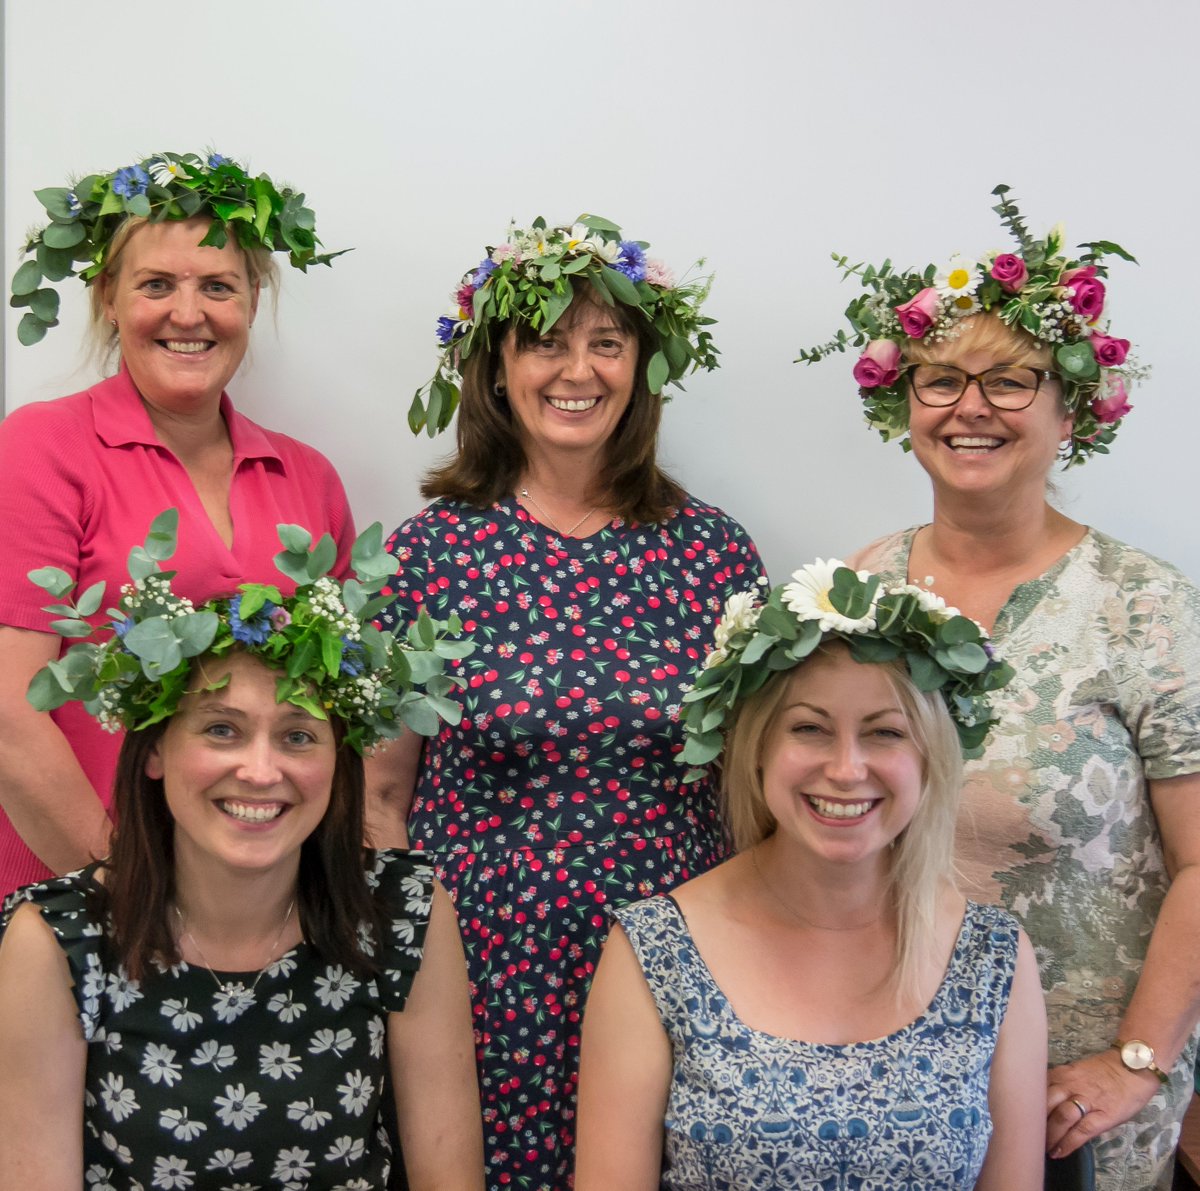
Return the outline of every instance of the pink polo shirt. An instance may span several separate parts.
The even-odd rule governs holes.
[[[263,429],[237,413],[224,393],[220,403],[234,452],[230,504],[235,542],[227,549],[210,520],[184,467],[159,441],[136,389],[123,366],[119,374],[75,395],[17,408],[0,425],[0,624],[47,632],[51,616],[41,610],[51,598],[27,579],[28,570],[53,565],[76,577],[75,596],[100,579],[108,584],[101,610],[114,606],[127,576],[126,562],[130,548],[143,542],[152,517],[172,506],[180,510],[177,553],[163,568],[177,571],[174,589],[198,604],[248,581],[274,582],[286,591],[294,587],[274,567],[273,558],[280,548],[275,525],[297,523],[317,537],[328,530],[339,545],[338,572],[346,571],[355,530],[341,481],[330,463],[317,451],[287,436]],[[106,733],[74,702],[52,714],[106,807],[111,801],[111,787],[121,736]],[[24,844],[0,808],[0,894],[51,874]]]

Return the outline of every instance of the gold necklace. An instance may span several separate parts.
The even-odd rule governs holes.
[[[181,935],[185,935],[200,958],[203,966],[207,969],[222,993],[229,998],[241,994],[252,994],[265,973],[278,957],[278,948],[295,906],[294,897],[289,905],[278,933],[271,948],[267,962],[258,971],[249,990],[241,980],[227,984],[220,979],[207,959],[194,936],[188,929],[182,912],[178,905],[174,905],[175,914],[179,920]]]
[[[868,922],[849,926],[827,926],[815,923],[801,915],[793,906],[782,897],[770,883],[760,865],[758,854],[758,844],[750,852],[752,864],[761,882],[769,895],[793,917],[808,928],[817,930],[841,933],[867,929],[878,924],[883,918],[882,914]]]
[[[562,537],[571,537],[601,506],[593,506],[574,526],[567,530],[561,530],[553,520],[548,516],[543,508],[532,496],[527,488],[523,487],[520,491],[521,498],[529,502],[539,513],[543,522]]]

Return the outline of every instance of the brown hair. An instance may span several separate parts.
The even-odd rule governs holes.
[[[134,233],[150,221],[141,216],[128,216],[118,227],[109,241],[103,270],[89,283],[89,323],[87,337],[92,355],[102,367],[106,366],[119,351],[119,331],[110,325],[105,309],[109,286],[119,275],[123,251]],[[270,287],[274,296],[278,291],[279,271],[271,252],[261,247],[243,248],[238,242],[234,230],[226,224],[230,243],[237,247],[244,261],[250,287]],[[203,214],[192,220],[204,220]]]
[[[162,780],[148,777],[145,764],[164,734],[168,720],[140,730],[127,733],[120,752],[114,782],[114,810],[117,824],[95,911],[111,913],[112,931],[119,957],[132,979],[140,979],[151,960],[170,966],[180,959],[168,912],[174,896],[174,820],[167,805]],[[362,757],[343,743],[346,728],[340,720],[332,719],[337,749],[329,806],[314,832],[301,844],[296,905],[305,939],[324,960],[341,964],[368,978],[377,971],[377,962],[362,951],[358,931],[365,924],[374,940],[382,939],[383,917],[365,878],[364,869],[372,854],[363,850],[365,789]]]
[[[444,496],[483,509],[512,494],[526,461],[506,395],[495,393],[502,343],[512,333],[517,351],[527,350],[539,337],[539,332],[522,320],[499,324],[486,350],[476,351],[463,366],[462,394],[456,421],[456,453],[426,473],[420,489],[426,500]],[[661,394],[650,394],[645,364],[660,346],[651,322],[619,304],[601,307],[637,342],[638,354],[633,393],[628,407],[605,445],[601,472],[607,500],[616,513],[627,520],[657,523],[668,519],[685,501],[685,491],[657,465],[656,455],[663,400]],[[570,326],[587,304],[601,304],[590,286],[581,287],[558,325]]]

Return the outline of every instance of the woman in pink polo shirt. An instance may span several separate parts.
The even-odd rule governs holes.
[[[25,577],[32,567],[54,564],[76,577],[79,593],[103,579],[114,604],[130,547],[142,542],[152,517],[169,506],[180,512],[178,590],[198,603],[274,571],[277,523],[300,523],[316,538],[328,530],[338,545],[337,571],[344,570],[354,531],[343,487],[331,464],[311,447],[256,425],[235,411],[224,390],[245,354],[262,286],[275,275],[272,252],[285,251],[296,268],[324,262],[303,197],[221,156],[165,153],[73,186],[37,192],[52,222],[31,238],[12,285],[16,304],[28,307],[17,330],[22,344],[36,343],[55,324],[59,303],[52,283],[78,274],[90,288],[93,330],[105,355],[120,358],[117,374],[72,397],[19,407],[0,426],[0,750],[0,893],[83,865],[107,852],[111,781],[121,739],[103,733],[77,703],[48,715],[33,711],[24,695],[33,673],[59,655],[62,639],[50,631],[45,595]]]

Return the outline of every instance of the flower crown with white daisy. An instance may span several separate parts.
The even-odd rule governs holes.
[[[1063,254],[1064,230],[1060,223],[1042,240],[1032,238],[1004,184],[991,191],[1001,200],[993,209],[1017,242],[1018,252],[990,251],[977,261],[955,254],[941,270],[932,264],[922,271],[897,272],[888,260],[880,266],[850,265],[845,255],[832,254],[844,277],[857,276],[868,292],[851,302],[845,313],[853,332],[839,331],[830,342],[802,351],[797,361],[814,363],[849,346],[866,347],[853,369],[868,421],[886,441],[903,435],[902,448],[910,450],[908,394],[903,375],[902,350],[907,341],[941,342],[955,338],[958,321],[979,311],[994,312],[1006,325],[1026,331],[1036,347],[1051,348],[1065,403],[1074,418],[1072,437],[1064,452],[1065,466],[1084,463],[1093,453],[1106,453],[1124,416],[1131,410],[1126,385],[1146,375],[1129,356],[1130,341],[1111,336],[1106,318],[1105,255],[1136,263],[1135,258],[1111,240],[1084,243],[1078,260]]]
[[[711,276],[680,284],[664,264],[647,256],[648,243],[622,238],[621,228],[608,220],[584,214],[571,226],[548,228],[541,216],[526,230],[511,224],[505,242],[489,248],[480,263],[466,273],[454,292],[451,310],[437,320],[436,336],[442,346],[441,361],[434,377],[416,392],[407,418],[414,435],[425,429],[431,438],[449,426],[461,395],[461,366],[481,344],[486,351],[516,322],[526,322],[536,333],[547,334],[572,303],[576,285],[585,281],[603,304],[628,306],[649,323],[658,347],[644,363],[650,393],[659,395],[669,382],[681,388],[680,379],[691,370],[717,368],[717,351],[706,328],[716,320],[700,316],[700,308],[709,293]]]
[[[715,644],[690,691],[683,697],[686,742],[680,759],[691,767],[684,780],[693,780],[722,752],[724,732],[737,705],[762,687],[772,675],[795,668],[828,640],[844,641],[857,662],[885,663],[902,659],[918,690],[940,692],[955,724],[965,756],[978,756],[994,719],[987,695],[1009,682],[1015,671],[996,656],[982,627],[932,593],[909,583],[884,589],[880,576],[854,571],[838,560],[817,560],[795,572],[790,581],[771,590],[763,603],[750,591],[731,595],[715,630]]]
[[[214,152],[204,155],[163,152],[105,175],[91,174],[69,186],[45,188],[34,192],[52,222],[28,235],[21,255],[33,255],[18,268],[12,280],[10,306],[29,308],[18,324],[18,338],[24,346],[40,342],[49,327],[57,325],[59,295],[52,285],[77,275],[88,285],[103,270],[113,233],[130,216],[157,222],[209,215],[214,221],[200,244],[222,249],[231,235],[243,250],[261,249],[288,253],[289,263],[304,272],[310,265],[327,264],[345,251],[318,254],[314,212],[304,205],[305,195],[285,186],[280,190],[264,172],[252,178],[240,164]]]
[[[171,590],[172,573],[158,566],[175,553],[179,511],[171,508],[153,519],[144,545],[129,552],[129,578],[116,609],[109,609],[111,637],[79,643],[34,675],[26,696],[37,710],[48,711],[77,700],[109,731],[144,728],[174,714],[183,695],[197,688],[191,659],[243,650],[279,673],[275,700],[296,705],[320,720],[334,714],[348,726],[344,741],[360,752],[382,739],[398,736],[406,727],[424,736],[437,734],[440,719],[458,724],[462,707],[446,696],[463,681],[443,673],[444,661],[470,656],[475,643],[446,639],[462,632],[458,617],[435,622],[423,610],[402,640],[370,623],[391,597],[372,597],[396,570],[399,562],[383,548],[382,526],[375,522],[354,543],[351,562],[356,577],[340,582],[327,575],[338,551],[327,533],[311,548],[311,534],[295,524],[277,526],[283,550],[274,557],[277,569],[297,585],[294,594],[283,596],[274,584],[246,583],[232,596],[210,600],[200,608]],[[50,604],[44,610],[58,617],[49,626],[63,637],[91,637],[97,629],[86,619],[99,611],[106,586],[100,581],[71,602]],[[29,579],[61,602],[76,586],[65,571],[50,566],[29,572]]]

